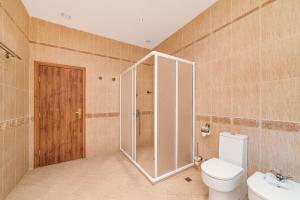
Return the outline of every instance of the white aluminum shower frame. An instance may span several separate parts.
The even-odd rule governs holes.
[[[186,169],[190,167],[194,166],[195,146],[195,62],[187,60],[173,56],[159,52],[155,51],[151,51],[151,52],[127,69],[120,74],[120,150],[140,171],[153,183],[160,181],[170,176]],[[154,55],[155,62],[154,69],[154,178],[150,175],[136,161],[136,99],[132,101],[132,108],[134,109],[132,112],[132,155],[128,155],[126,151],[122,149],[121,142],[122,144],[121,137],[122,132],[121,127],[122,119],[121,115],[122,109],[122,76],[130,71],[132,76],[132,97],[136,98],[136,70],[138,65],[142,64],[144,62]],[[157,89],[158,85],[157,80],[157,57],[163,57],[172,60],[176,61],[176,123],[176,134],[175,132],[176,150],[175,152],[176,156],[176,169],[170,172],[164,174],[160,176],[157,176],[157,140]],[[180,62],[192,65],[193,77],[193,103],[192,107],[193,113],[193,119],[192,148],[192,162],[178,169],[178,106],[178,62]]]

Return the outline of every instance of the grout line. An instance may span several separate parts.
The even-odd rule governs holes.
[[[67,47],[59,46],[45,43],[29,40],[29,43],[38,45],[50,47],[55,48],[61,49],[65,50],[70,51],[81,53],[89,55],[92,55],[100,57],[107,58],[115,60],[123,61],[132,63],[136,63],[138,61],[130,60],[125,58],[110,56],[97,53],[94,53],[82,50],[75,49]],[[150,64],[144,63],[143,63],[144,65],[151,66]]]

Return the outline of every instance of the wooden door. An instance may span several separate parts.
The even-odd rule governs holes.
[[[85,157],[85,137],[84,133],[85,111],[85,72],[84,68],[72,67],[68,66],[43,63],[36,63],[35,68],[35,167],[39,167],[71,160],[79,159]]]

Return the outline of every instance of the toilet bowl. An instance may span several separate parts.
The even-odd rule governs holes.
[[[242,200],[245,198],[247,191],[247,186],[246,182],[247,178],[247,136],[241,135],[234,135],[230,133],[224,132],[220,134],[219,154],[219,158],[213,158],[201,164],[203,182],[209,187],[209,200]]]

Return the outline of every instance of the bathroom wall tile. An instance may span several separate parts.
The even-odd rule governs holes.
[[[213,53],[211,46],[211,39],[212,38],[208,37],[201,40],[199,41],[193,45],[194,47],[194,53],[193,51],[194,57],[194,61],[198,63],[206,63],[211,61],[212,59],[212,51]]]
[[[29,26],[29,16],[23,4],[24,3],[17,2],[15,5],[16,12],[15,15],[15,19],[16,23],[18,26],[26,36],[28,36]]]
[[[0,59],[0,109],[0,121],[5,120],[10,120],[7,124],[5,130],[0,130],[0,200],[4,199],[7,195],[15,186],[19,179],[16,180],[16,174],[20,176],[24,175],[27,169],[23,164],[22,166],[22,170],[17,170],[17,155],[16,135],[15,127],[22,121],[16,121],[16,117],[26,115],[28,108],[28,101],[26,101],[28,96],[24,96],[28,91],[28,73],[27,69],[29,53],[28,52],[28,43],[27,39],[28,31],[28,23],[29,17],[20,0],[10,0],[8,1],[1,1],[0,14],[0,24],[1,28],[0,35],[0,40],[9,48],[19,55],[23,59],[20,61],[13,58],[7,59],[2,55]],[[22,150],[22,155],[27,152],[24,147]],[[17,98],[19,101],[17,105],[16,102]],[[27,138],[24,137],[24,143]],[[18,106],[18,114],[16,111]],[[23,129],[27,129],[24,126]]]
[[[25,168],[25,152],[28,150],[26,149],[25,148],[26,137],[25,132],[25,126],[24,124],[17,127],[16,128],[16,133],[15,131],[16,137],[16,158],[16,182],[19,182],[25,173],[26,173]]]
[[[8,85],[12,87],[16,87],[16,61],[13,59],[8,59],[4,58],[3,61],[4,61],[3,66],[3,84]]]
[[[182,37],[182,42],[181,46],[185,46],[190,44],[196,40],[198,39],[197,36],[197,32],[195,31],[197,20],[193,19],[192,21],[187,24],[183,27],[182,27],[180,31],[181,31]]]
[[[3,102],[4,98],[4,94],[3,87],[5,87],[0,84],[0,100],[1,98],[0,107],[0,121],[4,121],[4,100]]]
[[[8,86],[3,86],[3,94],[4,96],[3,101],[3,105],[6,105],[4,106],[3,107],[3,112],[4,120],[13,119],[16,117],[16,89],[13,88]]]
[[[232,110],[231,106],[232,106],[231,100],[232,88],[230,87],[223,87],[219,88],[216,88],[212,89],[212,115],[216,116],[220,116],[224,117],[227,116],[227,117],[231,116]]]
[[[277,81],[264,82],[262,86],[262,118],[264,119],[284,121],[292,121],[296,122],[300,121],[300,112],[299,114],[300,106],[300,79],[289,79]]]
[[[237,19],[237,18],[242,16],[246,13],[253,11],[253,9],[258,8],[261,2],[260,1],[262,0],[242,0],[244,1],[236,0],[231,0],[232,10],[232,20]]]
[[[248,84],[259,83],[260,81],[260,76],[259,49],[254,49],[251,51],[246,52],[248,53],[242,52],[238,53],[240,54],[235,54],[231,57],[232,75],[232,84],[235,85]]]
[[[9,17],[8,15],[4,13],[2,16],[3,20],[3,30],[6,30],[3,33],[3,43],[11,49],[11,50],[16,51],[16,41],[15,43],[16,38],[17,28],[13,22]],[[4,34],[6,33],[11,33],[9,34]]]
[[[211,9],[212,27],[212,30],[215,30],[226,24],[230,22],[231,18],[231,0],[219,0],[214,4],[212,5],[210,9]]]
[[[261,161],[262,167],[261,165],[263,171],[276,170],[282,170],[282,173],[286,175],[293,175],[299,177],[300,160],[299,156],[300,150],[300,135],[298,134],[290,133],[282,131],[264,130],[263,128],[262,132],[261,151]]]
[[[273,2],[262,8],[261,13],[261,27],[262,41],[263,43],[267,42],[271,42],[271,41],[289,37],[300,33],[300,20],[298,20],[300,16],[299,9],[300,9],[300,5],[298,0],[292,0],[288,1],[284,0],[277,0]]]
[[[3,21],[4,15],[3,17],[4,13],[4,10],[0,8],[0,26],[3,27],[4,27],[3,22]],[[4,32],[2,28],[0,31],[0,41],[3,42],[3,40],[4,34],[3,36]]]
[[[256,84],[254,85],[250,85],[246,84],[248,85],[242,85],[236,86],[232,88],[232,116],[235,117],[242,118],[259,119],[260,111],[260,85]]]
[[[16,5],[18,0],[6,0],[2,2],[2,7],[8,14],[9,12],[10,18],[11,16],[14,20],[16,17]]]
[[[195,72],[196,86],[196,90],[203,89],[207,89],[212,87],[212,73],[211,64],[209,63],[196,63]]]
[[[262,46],[262,53],[261,59],[262,65],[262,78],[264,81],[277,80],[291,78],[300,77],[300,67],[299,69],[300,61],[300,35],[292,37],[282,40],[277,40],[271,44],[267,44]]]
[[[189,60],[195,60],[194,57],[194,47],[196,46],[192,45],[179,52],[175,54],[175,56]]]
[[[250,49],[257,48],[258,48],[260,35],[259,12],[256,12],[243,18],[243,20],[240,20],[232,24],[232,50],[233,54],[235,53],[244,52]]]
[[[211,87],[213,88],[218,87],[222,87],[232,85],[232,75],[231,58],[227,57],[227,58],[216,60],[210,63],[211,69]]]
[[[212,104],[211,99],[212,101],[212,90],[210,89],[206,89],[204,90],[197,90],[196,95],[196,99],[201,99],[201,101],[196,102],[196,112],[197,114],[206,115],[211,115],[211,110]]]
[[[210,33],[211,33],[212,29],[211,24],[211,9],[207,9],[195,18],[195,29],[192,31],[195,31],[196,37],[195,35],[196,39],[197,39],[201,38],[206,35]]]
[[[231,37],[231,27],[226,27],[212,34],[211,39],[211,50],[213,53],[212,58],[215,59],[223,58],[231,55],[232,40]]]

